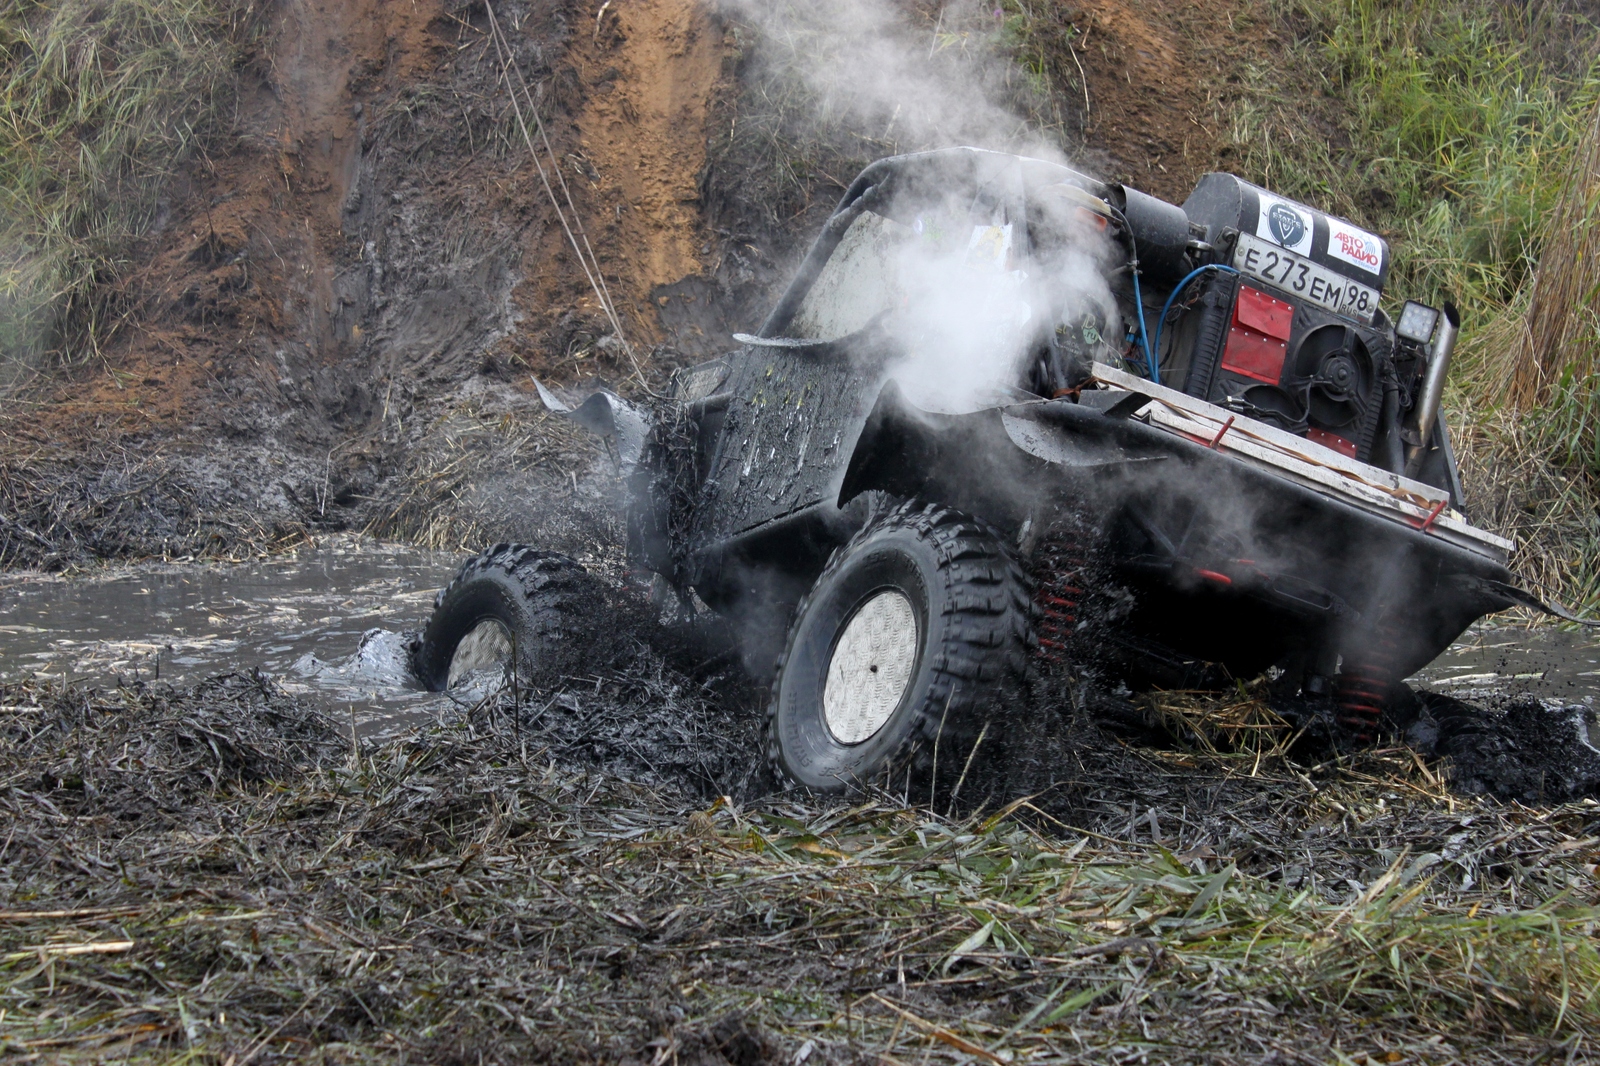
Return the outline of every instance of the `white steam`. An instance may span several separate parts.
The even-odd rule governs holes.
[[[719,11],[757,30],[751,60],[776,83],[786,80],[802,82],[813,122],[843,124],[862,140],[866,153],[880,155],[960,144],[1059,156],[1059,152],[1030,135],[1025,120],[1002,102],[1012,70],[995,49],[1004,26],[995,0],[953,0],[920,12],[907,0],[716,0]]]
[[[1027,378],[1029,361],[1043,354],[1049,333],[1082,329],[1087,315],[1097,333],[1117,320],[1116,304],[1105,282],[1103,260],[1111,253],[1105,239],[1085,225],[1073,226],[1067,239],[1057,246],[1035,249],[1031,262],[1020,257],[1018,245],[1022,229],[1021,221],[971,225],[965,244],[940,253],[916,242],[906,244],[899,264],[903,297],[892,327],[906,345],[906,355],[888,369],[913,403],[925,410],[958,413],[1001,400]]]
[[[953,174],[947,200],[924,213],[890,210],[896,221],[868,212],[852,225],[786,331],[791,336],[833,341],[878,320],[895,335],[906,354],[888,369],[914,403],[926,410],[968,411],[1023,383],[1053,330],[1111,336],[1119,329],[1117,306],[1104,278],[1114,250],[1080,199],[1065,194],[1028,205],[1032,227],[1000,205],[981,209],[970,197],[958,203],[957,185],[972,178]],[[721,11],[756,31],[748,57],[777,96],[806,111],[791,120],[814,129],[848,130],[865,158],[962,145],[1003,150],[1064,164],[1060,149],[1037,135],[1007,101],[1008,62],[996,47],[1003,27],[994,1],[954,0],[919,16],[904,0],[719,0]],[[1001,179],[1021,190],[1020,175]]]

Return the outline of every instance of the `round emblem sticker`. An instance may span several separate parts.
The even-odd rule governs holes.
[[[1298,246],[1305,236],[1305,223],[1300,213],[1282,202],[1271,205],[1268,214],[1268,221],[1271,234],[1280,245],[1287,247]]]

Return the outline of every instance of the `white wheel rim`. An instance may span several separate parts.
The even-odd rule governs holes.
[[[827,672],[823,696],[824,720],[830,732],[842,744],[858,744],[875,735],[895,712],[911,682],[918,651],[918,623],[911,601],[899,590],[881,590],[856,609],[834,646]]]
[[[510,661],[512,653],[512,642],[510,634],[504,624],[495,619],[488,619],[481,622],[462,638],[452,657],[447,677],[447,688],[454,688],[460,680],[470,675],[499,667]]]

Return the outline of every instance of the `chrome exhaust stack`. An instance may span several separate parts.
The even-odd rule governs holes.
[[[1452,302],[1446,301],[1443,306],[1443,314],[1431,346],[1432,350],[1426,375],[1409,424],[1403,435],[1408,445],[1404,476],[1416,478],[1428,450],[1428,442],[1438,415],[1452,352],[1459,334],[1460,320],[1459,311]]]

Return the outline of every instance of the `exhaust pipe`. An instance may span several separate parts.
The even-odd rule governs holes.
[[[1459,333],[1460,321],[1459,311],[1452,302],[1446,301],[1443,306],[1443,314],[1432,347],[1432,352],[1422,389],[1413,411],[1411,422],[1404,435],[1409,445],[1404,472],[1407,477],[1416,478],[1428,449],[1428,442],[1438,415],[1452,351]]]

